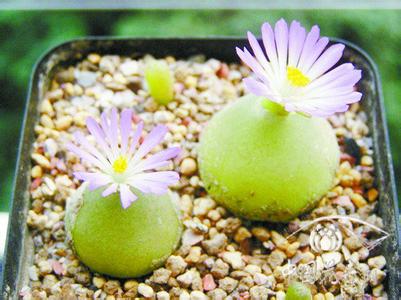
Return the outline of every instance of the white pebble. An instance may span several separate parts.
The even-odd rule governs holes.
[[[91,86],[96,82],[97,74],[94,72],[87,71],[83,71],[75,70],[74,74],[77,81],[79,85],[80,85],[83,87],[87,87]]]
[[[326,252],[328,253],[324,253],[321,255],[323,262],[325,268],[328,269],[335,266],[342,261],[342,257],[341,253],[337,252]]]
[[[184,290],[184,292],[183,290],[179,297],[179,300],[190,300],[190,296],[188,292]]]
[[[49,154],[51,156],[55,156],[57,154],[58,150],[58,146],[54,139],[53,139],[50,138],[45,140],[44,145],[45,152]]]
[[[136,61],[128,60],[130,61],[126,61],[119,66],[119,68],[123,75],[128,76],[136,74],[138,74],[139,68],[138,69],[138,64]]]
[[[153,288],[143,283],[140,283],[138,287],[138,293],[139,293],[144,296],[144,297],[149,298],[153,297],[154,293]]]
[[[194,230],[188,229],[186,230],[185,230],[182,236],[182,244],[185,245],[189,245],[191,246],[196,244],[202,241],[204,238],[202,234],[197,234],[192,231]]]
[[[184,175],[189,176],[193,174],[197,171],[197,165],[196,161],[192,158],[190,157],[186,157],[181,163],[180,168],[180,172]]]
[[[240,269],[244,267],[244,261],[243,263],[241,252],[235,251],[237,252],[224,252],[222,256],[222,258],[223,260],[231,265],[233,269]]]
[[[161,291],[156,294],[156,299],[159,300],[169,300],[170,298],[170,296],[168,292],[164,291]]]
[[[34,281],[38,281],[39,280],[38,275],[38,270],[36,266],[30,266],[28,272],[30,280]]]
[[[209,299],[203,292],[199,291],[192,291],[190,295],[190,299],[193,300],[207,300]]]
[[[255,273],[253,279],[254,277],[254,282],[258,285],[264,285],[268,282],[269,278],[269,277],[261,273]]]

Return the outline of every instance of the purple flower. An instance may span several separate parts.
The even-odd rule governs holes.
[[[87,127],[96,142],[94,146],[81,132],[77,132],[73,135],[80,147],[71,144],[67,145],[69,149],[83,160],[90,163],[97,170],[93,172],[75,172],[74,176],[78,179],[89,183],[89,189],[93,190],[102,187],[106,187],[102,193],[103,198],[115,192],[120,192],[121,205],[125,210],[138,198],[135,194],[136,190],[144,193],[163,194],[167,192],[168,186],[176,183],[179,179],[178,173],[173,171],[154,171],[155,169],[169,165],[169,160],[177,156],[181,149],[177,147],[169,148],[152,155],[148,156],[149,152],[162,141],[168,130],[165,125],[157,125],[147,136],[139,146],[139,142],[144,124],[140,122],[134,132],[132,128],[132,110],[126,109],[121,114],[119,123],[117,110],[113,108],[109,117],[105,112],[101,116],[101,122],[97,123],[92,117],[87,118]]]
[[[326,117],[338,112],[345,112],[351,103],[358,102],[361,98],[362,94],[354,90],[354,85],[361,79],[361,71],[354,68],[350,62],[334,67],[342,56],[345,46],[341,44],[335,44],[328,47],[329,39],[325,37],[320,37],[320,28],[315,25],[308,34],[298,21],[293,21],[289,27],[282,18],[275,25],[274,30],[267,22],[261,27],[264,50],[262,49],[254,35],[248,31],[248,38],[253,54],[246,49],[242,50],[237,48],[237,53],[243,62],[254,72],[255,78],[247,78],[243,80],[247,89],[252,93],[282,105],[289,112],[299,112],[311,116]]]

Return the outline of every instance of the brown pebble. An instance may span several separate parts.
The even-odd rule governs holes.
[[[42,177],[43,173],[42,168],[38,165],[37,165],[33,167],[31,171],[31,177],[34,178],[38,178]]]
[[[252,235],[248,230],[248,229],[244,227],[240,227],[237,231],[234,236],[234,240],[238,243],[240,243],[245,240],[252,237]]]
[[[223,278],[228,275],[229,271],[229,265],[222,260],[221,259],[217,259],[211,270],[212,275],[216,278],[221,279],[219,278]]]
[[[64,116],[56,120],[55,123],[56,128],[61,131],[64,130],[68,129],[71,126],[73,119],[71,116]]]
[[[371,188],[367,193],[367,197],[369,201],[370,202],[374,202],[377,198],[379,194],[378,190],[374,188]]]
[[[367,201],[359,194],[355,193],[351,195],[351,200],[354,204],[356,206],[359,208],[363,207],[363,206],[367,205]]]
[[[50,161],[44,156],[40,154],[36,153],[33,153],[31,156],[34,161],[40,166],[43,168],[50,169],[51,167]]]
[[[197,170],[197,164],[195,160],[193,158],[189,157],[183,160],[180,165],[180,173],[186,176],[190,176],[194,174]]]
[[[97,276],[93,277],[92,281],[93,285],[97,287],[99,289],[103,287],[106,281],[103,277],[95,277]]]

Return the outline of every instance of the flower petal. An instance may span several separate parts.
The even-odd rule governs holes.
[[[312,79],[316,78],[321,75],[332,67],[339,61],[342,56],[345,46],[342,44],[336,44],[331,46],[326,50],[325,50],[319,58],[315,62],[307,73],[308,77]]]
[[[126,153],[128,146],[129,137],[132,130],[132,114],[133,114],[131,109],[125,109],[121,114],[120,124],[121,144],[121,152]]]
[[[71,143],[67,144],[67,149],[72,152],[79,156],[81,159],[91,163],[101,169],[103,169],[105,168],[104,164],[91,154],[84,150]]]
[[[248,35],[248,40],[252,49],[253,52],[257,60],[264,70],[269,80],[270,81],[274,79],[274,77],[272,69],[259,44],[259,43],[255,37],[251,32],[248,32],[247,37]]]
[[[269,82],[269,78],[268,78],[266,73],[262,67],[259,63],[249,52],[245,47],[243,51],[237,47],[236,50],[238,55],[241,59],[255,74],[258,78],[267,84]]]
[[[128,153],[130,157],[133,153],[134,153],[137,145],[142,134],[143,126],[143,122],[140,122],[137,126],[136,130],[132,138],[129,151]]]
[[[311,77],[308,72],[310,69],[312,65],[316,63],[316,61],[323,52],[329,42],[329,40],[327,37],[323,37],[318,40],[318,41],[312,50],[307,57],[305,61],[302,65],[300,64],[299,63],[299,67],[302,71],[304,73],[309,77]],[[314,77],[313,77],[309,79],[314,79]]]
[[[88,152],[88,153],[92,155],[96,158],[103,164],[106,170],[109,163],[106,157],[87,140],[82,133],[78,131],[73,134],[78,143],[85,148]]]
[[[157,168],[163,166],[167,165],[169,164],[169,160],[176,157],[181,151],[182,150],[178,147],[173,147],[166,149],[155,154],[149,157],[142,161],[137,165],[135,166],[135,170],[138,171],[143,171]]]
[[[316,25],[312,26],[311,30],[306,36],[304,46],[302,49],[301,56],[298,63],[298,68],[304,72],[305,72],[310,68],[303,68],[303,66],[307,60],[310,56],[316,44],[319,39],[320,34],[320,30],[319,26]],[[314,63],[314,61],[313,60],[310,64]],[[324,47],[322,50],[323,51]]]
[[[120,200],[123,208],[126,209],[138,198],[135,194],[132,193],[129,187],[125,184],[120,184],[119,189],[120,187]]]
[[[105,133],[106,139],[111,148],[113,155],[113,161],[117,156],[118,158],[118,150],[117,146],[118,142],[118,135],[113,135],[111,127],[111,121],[108,117],[106,112],[101,113],[101,127],[104,133]]]
[[[118,188],[118,184],[114,183],[115,184],[112,184],[102,192],[102,196],[105,197],[106,197],[116,192]]]
[[[118,115],[117,110],[114,106],[111,111],[110,118],[110,140],[112,147],[113,148],[117,149],[118,147],[118,139],[119,135],[118,126]]]
[[[152,182],[151,185],[148,181],[141,179],[136,179],[129,184],[142,192],[142,193],[149,194],[163,195],[163,194],[167,193],[168,189],[168,185],[164,183],[156,182]]]
[[[267,22],[263,24],[261,29],[262,33],[262,38],[266,53],[267,56],[271,64],[273,69],[276,74],[279,72],[279,67],[277,53],[275,41],[275,37],[274,32],[272,28],[269,23],[267,23]]]
[[[137,162],[150,152],[154,147],[160,143],[163,139],[168,130],[166,126],[162,125],[157,125],[146,137],[141,145],[135,154],[133,158],[133,162]]]
[[[172,171],[162,171],[158,172],[153,172],[143,173],[137,174],[129,178],[128,183],[138,189],[145,193],[154,193],[158,194],[167,192],[168,186],[177,183],[179,179],[179,173]]]
[[[288,65],[296,67],[298,63],[304,44],[306,35],[306,30],[302,27],[298,21],[293,21],[291,24],[289,32],[288,58]]]
[[[102,147],[103,151],[108,152],[112,151],[111,150],[108,144],[105,139],[105,134],[104,132],[99,125],[92,117],[88,117],[86,120],[86,124],[89,131],[95,138],[97,143]]]
[[[92,190],[96,189],[100,187],[108,184],[112,182],[111,178],[107,175],[102,173],[98,173],[92,172],[94,173],[88,172],[74,172],[74,176],[78,179],[89,183],[89,189]]]
[[[179,175],[177,172],[171,171],[161,171],[157,172],[151,172],[138,174],[133,177],[138,178],[152,182],[162,182],[170,185],[171,184],[176,184],[179,179]]]
[[[284,19],[281,19],[276,23],[274,33],[275,31],[275,40],[277,49],[279,68],[280,66],[280,73],[282,77],[284,77],[286,72],[287,61],[288,51],[288,26]]]
[[[306,91],[318,88],[324,86],[326,86],[337,79],[338,78],[343,77],[341,76],[351,73],[349,72],[360,71],[353,68],[355,67],[350,63],[344,63],[323,75],[319,77],[314,80],[306,87],[305,86],[305,91]],[[354,84],[357,82],[353,83]]]
[[[248,91],[258,96],[263,96],[273,101],[272,99],[276,97],[272,95],[274,94],[273,93],[266,84],[263,83],[252,78],[246,78],[244,79],[243,80],[244,84]]]

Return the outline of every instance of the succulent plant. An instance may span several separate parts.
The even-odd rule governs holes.
[[[110,113],[102,112],[100,124],[92,117],[87,118],[87,129],[97,143],[93,145],[80,130],[74,134],[75,142],[68,145],[69,150],[92,166],[87,170],[74,172],[75,177],[84,182],[77,192],[68,200],[66,221],[72,245],[82,262],[95,271],[117,277],[138,277],[148,273],[162,264],[176,247],[180,238],[180,222],[167,187],[179,181],[179,173],[172,171],[156,171],[161,167],[165,167],[170,164],[170,160],[178,155],[181,150],[177,147],[171,147],[155,153],[150,153],[163,139],[168,130],[165,125],[158,125],[140,142],[143,130],[143,123],[139,123],[134,131],[132,125],[133,112],[128,109],[123,110],[119,117],[117,109],[113,108]]]
[[[145,78],[151,95],[156,102],[163,105],[167,104],[172,100],[174,95],[173,92],[174,79],[172,75],[168,65],[165,61],[161,60],[156,60],[152,59],[147,62],[145,73]]]
[[[334,132],[325,118],[337,113],[346,111],[350,105],[359,101],[363,95],[354,87],[361,78],[361,72],[350,63],[337,64],[342,56],[345,46],[339,43],[330,46],[328,37],[321,37],[319,27],[314,25],[309,32],[295,20],[289,25],[281,18],[273,27],[268,23],[264,23],[261,28],[262,35],[261,42],[249,31],[248,40],[253,54],[246,48],[237,48],[237,53],[241,60],[252,70],[253,74],[243,80],[246,90],[254,95],[240,99],[214,116],[201,136],[199,152],[199,165],[202,178],[206,188],[213,197],[236,214],[250,219],[280,222],[288,221],[312,207],[330,188],[333,184],[335,173],[339,163],[339,149]]]
[[[310,300],[312,299],[312,295],[310,290],[307,286],[302,283],[298,282],[293,282],[288,287],[286,295],[285,300]]]
[[[332,186],[339,160],[339,149],[335,135],[329,123],[324,118],[309,118],[296,114],[291,114],[284,116],[266,110],[262,105],[263,99],[259,97],[248,95],[238,100],[232,105],[224,109],[215,115],[206,127],[200,138],[199,155],[199,163],[200,173],[206,189],[213,198],[236,214],[254,220],[266,220],[278,222],[288,221],[312,207]]]
[[[101,189],[91,191],[86,188],[87,184],[83,184],[68,201],[66,216],[66,225],[73,248],[81,261],[94,271],[116,277],[122,278],[142,276],[161,266],[179,243],[181,232],[181,224],[176,209],[169,193],[161,196],[137,193],[138,198],[129,208],[125,209],[121,206],[119,197],[116,193],[103,198]]]

